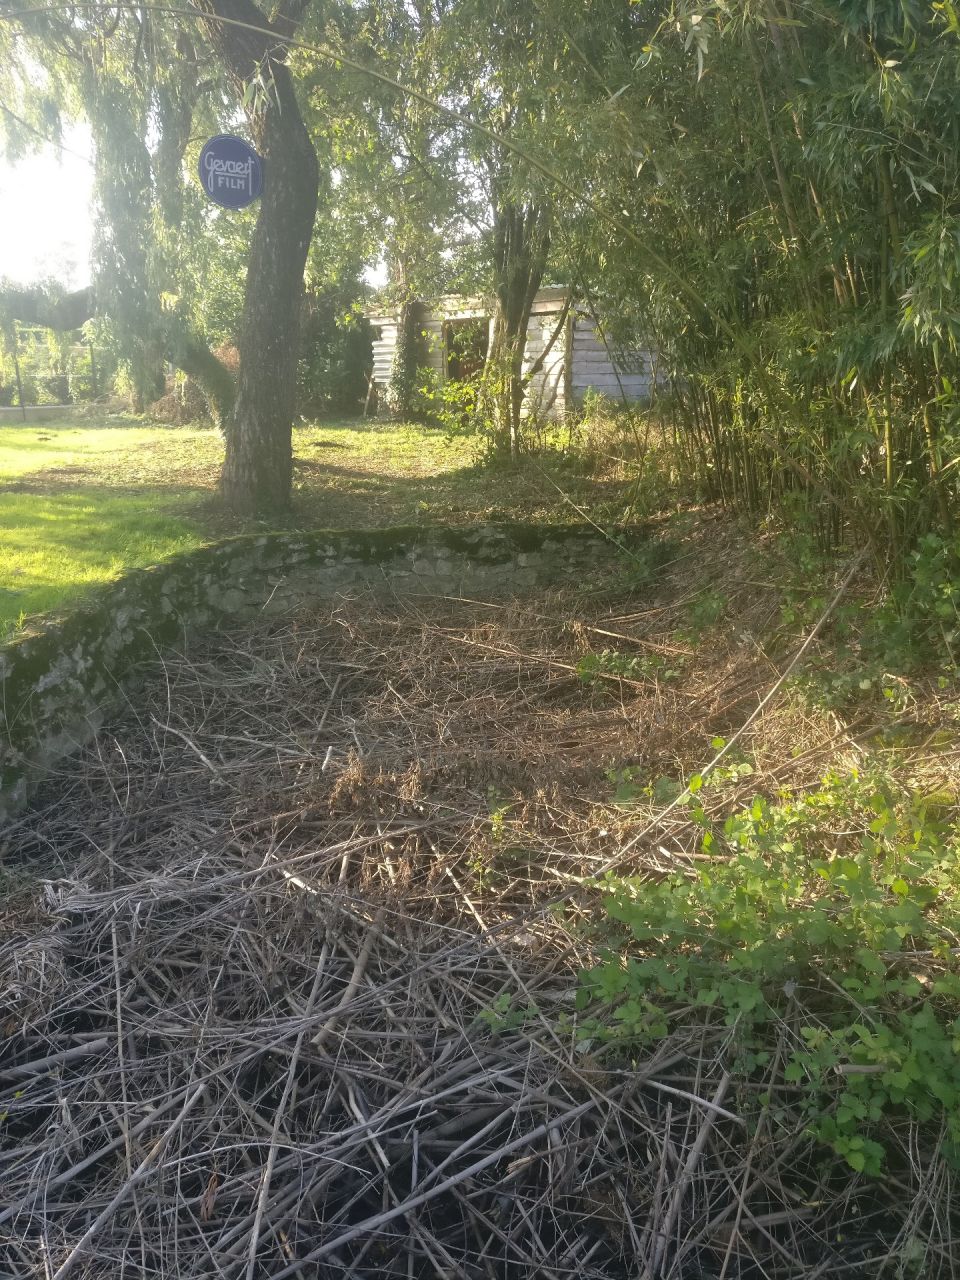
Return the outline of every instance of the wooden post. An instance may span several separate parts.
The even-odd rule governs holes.
[[[19,335],[16,323],[14,323],[14,337],[13,356],[14,368],[18,392],[18,396],[21,409],[21,414],[23,422],[27,422],[26,407],[24,401],[24,395],[18,356]]]
[[[374,371],[372,368],[368,381],[368,385],[363,412],[363,418],[367,419],[374,388]]]

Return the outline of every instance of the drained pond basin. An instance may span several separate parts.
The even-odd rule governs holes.
[[[786,1254],[813,1273],[825,1261],[855,1275],[910,1210],[892,1184],[827,1182],[802,1115],[783,1112],[801,1173],[796,1189],[777,1185],[783,1138],[765,1128],[758,1084],[733,1080],[725,1063],[734,1031],[715,1018],[630,1048],[582,1032],[581,977],[611,945],[597,923],[606,869],[655,881],[695,866],[683,813],[660,820],[655,840],[636,846],[635,778],[667,776],[705,737],[740,722],[762,693],[769,670],[754,645],[720,645],[692,660],[657,633],[672,607],[647,579],[630,586],[615,563],[589,574],[453,594],[408,578],[333,584],[326,597],[183,629],[141,664],[96,729],[34,778],[32,797],[1,831],[0,1274],[22,1277],[530,1277],[698,1277],[783,1275]],[[696,568],[714,582],[708,528]],[[597,650],[617,642],[621,658],[597,661]]]

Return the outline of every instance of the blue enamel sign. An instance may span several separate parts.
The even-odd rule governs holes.
[[[262,189],[262,161],[256,151],[241,138],[230,135],[220,135],[209,140],[202,149],[199,162],[199,173],[206,193],[211,200],[226,208],[239,209],[246,207],[260,196]]]

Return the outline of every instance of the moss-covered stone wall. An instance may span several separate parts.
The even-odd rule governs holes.
[[[617,546],[591,526],[490,525],[452,529],[411,527],[366,531],[320,531],[241,536],[176,557],[154,567],[129,573],[66,614],[40,617],[0,651],[0,826],[23,808],[33,786],[97,732],[131,680],[184,632],[218,625],[221,621],[287,611],[359,583],[385,583],[396,589],[452,595],[486,590],[520,592],[542,580],[584,575],[617,555]],[[618,532],[620,546],[636,545],[646,536],[641,529]]]

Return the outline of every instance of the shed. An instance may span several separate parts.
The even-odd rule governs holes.
[[[588,309],[575,303],[563,317],[569,290],[564,287],[545,287],[536,294],[528,326],[523,371],[531,369],[549,345],[543,365],[529,382],[523,414],[560,419],[569,408],[578,406],[590,390],[619,402],[642,403],[650,398],[657,376],[655,356],[650,350],[621,351],[613,347]],[[481,299],[452,294],[420,305],[419,323],[423,340],[422,365],[435,371],[443,380],[468,378],[483,368],[493,331],[492,305]],[[398,314],[374,309],[367,312],[373,335],[373,383],[381,395],[390,386],[399,324]]]

